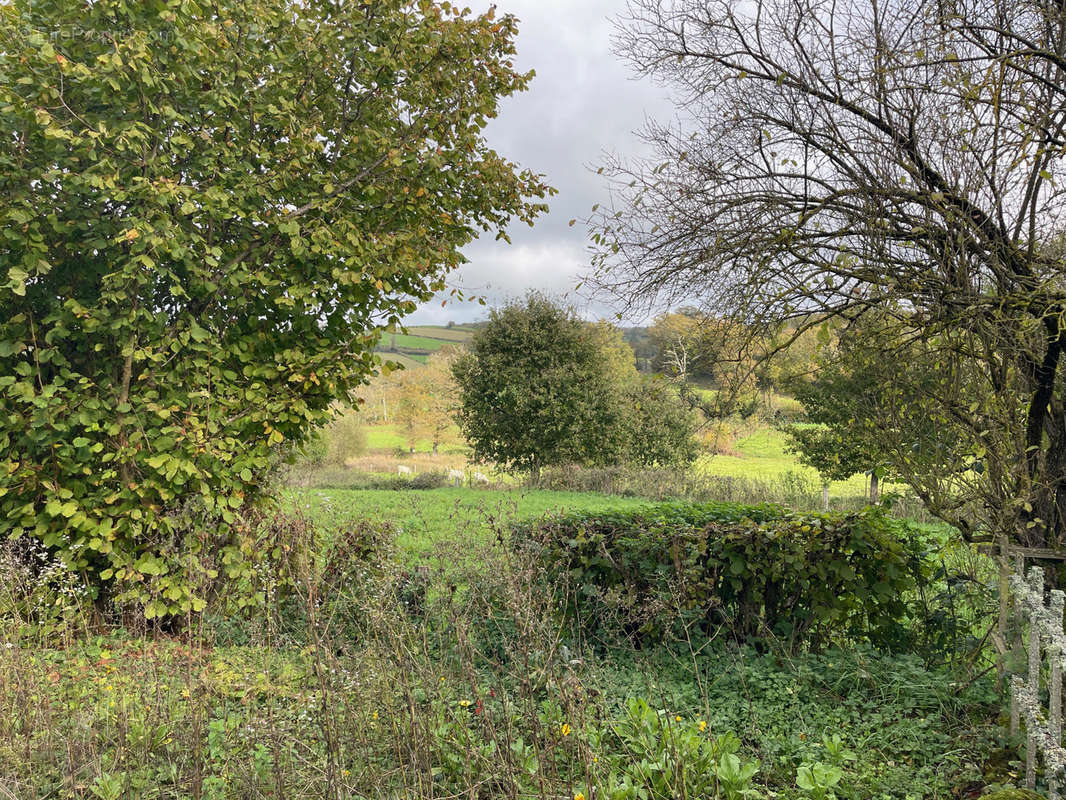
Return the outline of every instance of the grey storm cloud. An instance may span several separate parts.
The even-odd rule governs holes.
[[[510,227],[511,244],[486,236],[463,250],[469,262],[450,276],[448,284],[496,304],[535,288],[567,299],[592,318],[610,315],[611,308],[586,305],[572,290],[588,267],[587,229],[579,222],[571,228],[568,221],[587,217],[592,206],[607,199],[607,183],[593,170],[607,151],[638,157],[647,151],[636,133],[648,118],[666,119],[675,113],[664,89],[647,80],[635,80],[628,65],[610,50],[615,19],[625,13],[625,0],[497,0],[497,11],[519,17],[516,68],[537,72],[529,90],[502,102],[499,115],[485,131],[489,142],[501,155],[544,175],[559,193],[550,200],[550,210],[531,228],[519,223]],[[449,320],[468,321],[483,317],[486,311],[476,303],[459,303],[444,295],[418,309],[405,321],[411,324],[440,324]]]

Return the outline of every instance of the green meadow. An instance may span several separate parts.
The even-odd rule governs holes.
[[[331,528],[341,528],[365,519],[388,523],[396,528],[395,544],[405,559],[428,557],[439,545],[469,538],[485,543],[516,521],[541,517],[548,514],[636,507],[646,504],[645,500],[587,493],[547,491],[518,488],[497,490],[460,488],[442,488],[429,490],[292,490],[286,494],[286,507],[306,514],[317,522]]]
[[[385,359],[402,363],[410,369],[424,363],[429,355],[447,347],[461,346],[468,342],[473,334],[473,329],[457,326],[449,328],[437,326],[411,326],[404,332],[387,333],[383,334],[378,346],[378,353]]]
[[[721,454],[705,455],[695,464],[695,469],[708,475],[724,476],[752,480],[764,480],[779,481],[794,477],[820,487],[822,482],[816,470],[800,463],[794,454],[786,451],[786,435],[775,427],[761,426],[734,441],[734,448],[740,455]],[[864,475],[854,475],[846,481],[834,481],[829,484],[830,496],[859,495],[868,492],[868,477]],[[897,488],[892,485],[884,485],[885,490]]]

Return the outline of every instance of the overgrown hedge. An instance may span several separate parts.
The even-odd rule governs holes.
[[[841,635],[887,647],[902,641],[907,596],[924,583],[929,572],[921,536],[916,529],[873,508],[846,515],[795,512],[771,505],[665,503],[628,511],[565,515],[516,526],[514,545],[540,562],[565,593],[567,611],[588,634],[601,634],[613,627],[644,639],[678,632],[683,622],[708,635],[725,632],[742,641],[776,637],[793,649],[822,646]]]

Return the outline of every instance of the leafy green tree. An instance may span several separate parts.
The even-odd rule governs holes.
[[[735,413],[747,418],[758,409],[761,367],[757,354],[762,348],[758,332],[741,323],[691,307],[659,315],[648,330],[650,341],[655,350],[653,368],[676,382],[686,403],[701,410],[709,418],[722,418]],[[710,384],[715,390],[709,393],[702,391]]]
[[[458,359],[453,370],[459,387],[458,422],[476,457],[535,475],[544,467],[563,464],[596,465],[671,463],[691,461],[695,457],[694,415],[667,382],[641,378],[636,371],[633,352],[618,329],[606,323],[588,323],[535,292],[522,301],[493,312],[489,323],[474,336],[469,351]]]
[[[283,443],[300,443],[376,369],[372,352],[381,326],[397,320],[441,286],[444,274],[461,261],[460,249],[482,229],[502,236],[510,218],[532,221],[548,188],[487,147],[481,131],[503,97],[524,89],[531,76],[513,70],[515,18],[468,14],[429,0],[351,3],[244,0],[240,2],[15,0],[0,9],[0,458],[0,534],[35,536],[75,570],[102,581],[120,600],[143,604],[148,617],[203,607],[182,571],[187,558],[210,551],[233,579],[251,569],[241,541],[243,511],[263,496],[261,477]],[[205,521],[194,530],[176,520],[194,501]]]
[[[835,337],[826,336],[815,360],[813,375],[791,379],[788,387],[804,409],[809,424],[786,426],[790,448],[804,464],[816,468],[825,481],[846,479],[861,472],[871,474],[871,501],[877,502],[879,479],[887,474],[910,481],[913,485],[938,484],[943,492],[973,467],[973,459],[965,456],[965,441],[957,438],[951,421],[940,416],[938,407],[929,400],[945,389],[935,364],[906,330],[889,322],[867,319],[864,324],[850,324]]]
[[[459,351],[453,347],[445,347],[429,357],[424,368],[417,371],[419,383],[423,386],[427,401],[425,405],[425,427],[432,446],[432,451],[435,455],[441,446],[455,442],[457,438],[454,422],[454,416],[457,406],[457,391],[452,368]]]
[[[656,318],[649,331],[649,336],[657,351],[654,364],[657,370],[679,379],[701,379],[721,388],[730,388],[741,382],[753,380],[751,354],[744,345],[751,336],[743,325],[691,308],[685,308],[678,311],[665,313]]]
[[[788,450],[797,455],[800,462],[817,470],[824,482],[843,481],[861,472],[872,472],[874,479],[870,494],[876,495],[878,469],[882,468],[884,456],[871,422],[872,405],[876,405],[879,388],[876,377],[869,372],[855,369],[841,355],[841,351],[831,346],[827,335],[813,374],[793,377],[789,384],[790,391],[803,407],[807,418],[806,424],[792,424],[785,427]]]
[[[786,450],[797,455],[800,462],[817,470],[823,481],[843,481],[861,472],[871,470],[871,456],[845,431],[831,425],[813,423],[803,424],[793,423],[786,428],[788,439]]]
[[[601,320],[588,326],[606,367],[607,381],[610,391],[621,393],[624,410],[624,445],[619,459],[627,463],[646,466],[691,463],[698,455],[698,445],[694,436],[698,423],[698,413],[693,410],[693,404],[683,396],[680,386],[660,376],[639,374],[636,369],[637,358],[635,350],[627,340],[625,332],[606,321]]]
[[[628,384],[637,377],[635,351],[625,339],[624,334],[619,328],[604,320],[588,324],[588,332],[599,351],[604,362],[606,371],[612,386]]]
[[[338,409],[337,416],[327,425],[316,430],[300,448],[295,448],[291,458],[297,466],[320,467],[326,465],[343,467],[351,460],[365,454],[368,448],[368,437],[364,426],[356,411],[350,408]]]
[[[572,309],[561,308],[543,295],[532,293],[523,300],[491,312],[490,322],[473,336],[468,351],[457,359],[453,370],[459,390],[457,421],[477,460],[492,461],[507,468],[537,475],[543,467],[569,463],[595,465],[619,463],[625,448],[625,409],[620,384],[610,379],[618,364],[604,355],[604,334],[579,318]]]
[[[367,432],[357,412],[353,410],[346,409],[323,430],[322,434],[328,446],[324,461],[337,466],[345,466],[351,460],[366,454],[369,448]]]
[[[425,365],[393,373],[391,384],[393,419],[398,424],[411,453],[419,441],[427,439],[432,443],[432,452],[436,454],[442,444],[450,443],[455,439],[453,417],[456,405],[456,388],[451,368],[457,355],[454,348],[446,347],[428,357]]]

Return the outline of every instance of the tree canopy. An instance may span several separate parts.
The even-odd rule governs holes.
[[[385,0],[373,4],[260,0],[250,2],[17,0],[0,8],[0,310],[0,533],[36,536],[73,569],[114,582],[123,599],[143,603],[150,616],[201,606],[182,576],[183,559],[207,547],[222,550],[226,567],[237,575],[246,559],[238,538],[242,510],[262,494],[262,477],[283,442],[299,442],[376,369],[373,348],[381,326],[393,323],[442,286],[443,276],[463,259],[458,250],[482,230],[501,236],[512,217],[531,222],[549,188],[489,148],[481,132],[502,98],[524,89],[532,76],[513,69],[515,18],[489,12],[477,17],[429,0]],[[206,516],[200,532],[183,528],[177,514],[193,500]]]
[[[589,326],[571,310],[561,307],[542,295],[532,293],[523,300],[491,312],[489,324],[475,334],[466,353],[453,366],[460,397],[457,420],[477,460],[491,460],[510,469],[538,473],[543,467],[564,463],[604,464],[617,461],[622,448],[623,408],[610,376],[622,366],[604,352],[605,332]],[[629,370],[636,375],[631,356]]]
[[[1066,302],[1063,258],[1052,244],[1063,229],[1066,104],[1066,5],[1042,0],[891,0],[885,3],[760,0],[741,4],[720,0],[634,0],[620,36],[620,50],[640,72],[667,82],[686,106],[678,126],[651,124],[645,133],[658,152],[653,162],[613,161],[606,166],[615,183],[614,203],[594,218],[598,284],[633,303],[696,302],[751,325],[774,329],[790,318],[811,326],[830,316],[857,319],[872,311],[895,318],[899,338],[881,343],[886,360],[917,352],[934,377],[907,407],[938,420],[942,433],[989,465],[978,482],[952,471],[906,471],[933,511],[969,530],[985,527],[1036,545],[1066,537],[1066,388],[1060,370]]]
[[[602,466],[631,462],[650,464],[693,460],[695,453],[692,413],[680,403],[676,390],[637,375],[632,350],[624,341],[619,330],[606,323],[587,323],[569,309],[533,292],[526,299],[492,312],[489,323],[474,335],[469,352],[458,358],[453,369],[459,388],[458,423],[478,460],[493,461],[510,469],[538,473],[545,467],[566,464]]]

